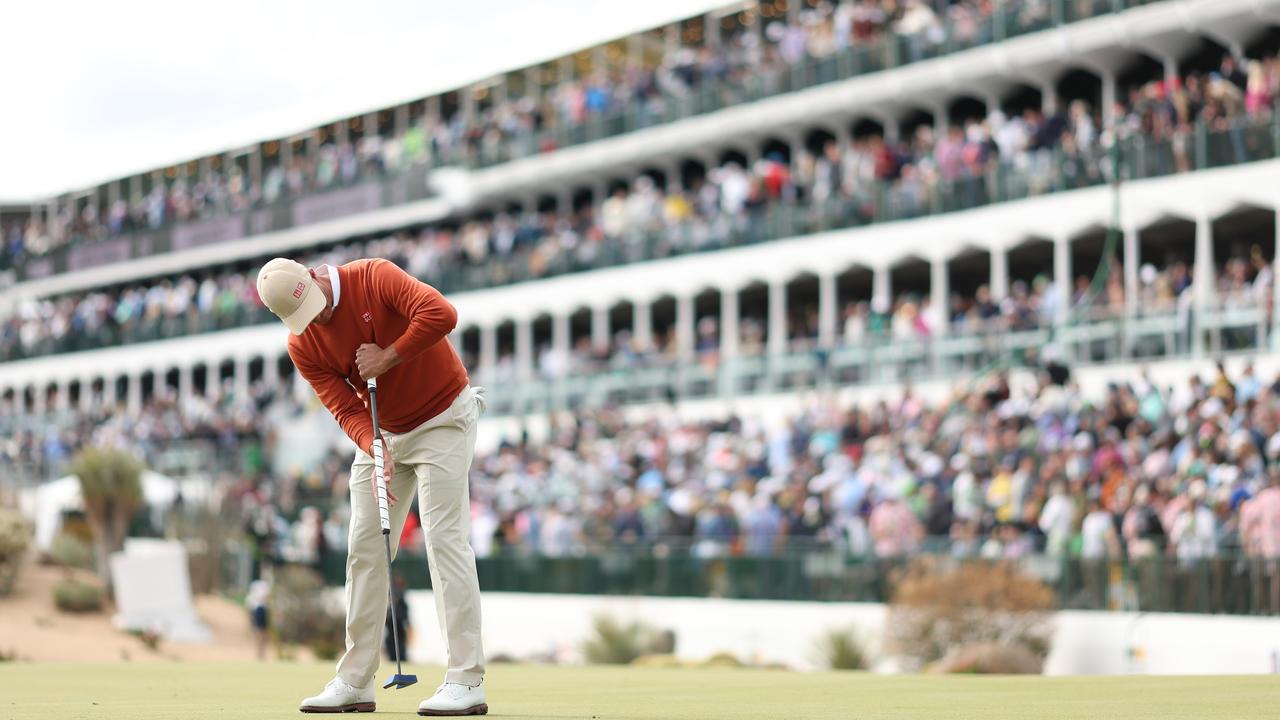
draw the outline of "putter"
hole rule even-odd
[[[375,469],[375,483],[381,529],[386,548],[387,570],[389,588],[388,599],[393,625],[393,641],[396,657],[396,673],[382,685],[385,690],[393,686],[399,689],[415,684],[417,680],[416,675],[407,675],[402,672],[401,661],[401,651],[398,638],[399,623],[393,596],[392,560],[390,542],[390,534],[391,530],[386,480],[384,474],[383,442],[378,422],[376,378],[367,381],[374,435],[372,446]]]

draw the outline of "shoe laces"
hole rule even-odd
[[[353,693],[357,690],[355,687],[347,683],[339,677],[335,677],[326,684],[325,688],[344,693]]]
[[[472,687],[461,683],[451,682],[443,682],[436,690],[436,694],[443,694],[453,698],[457,698],[473,688]]]

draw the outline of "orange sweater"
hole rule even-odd
[[[379,377],[379,423],[385,431],[404,433],[448,409],[470,380],[452,344],[444,340],[457,324],[456,311],[437,289],[416,280],[386,259],[362,259],[338,267],[339,287],[338,304],[328,324],[311,323],[301,336],[289,336],[288,353],[301,376],[306,379],[349,437],[366,453],[370,452],[374,429],[367,406],[367,388],[355,365],[355,353],[361,344],[393,345],[402,362]]]

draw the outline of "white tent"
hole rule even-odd
[[[73,474],[62,478],[25,489],[20,494],[20,509],[35,525],[35,545],[40,552],[49,551],[61,525],[62,516],[65,511],[83,509],[79,480]],[[198,484],[188,483],[181,488],[176,480],[146,469],[141,479],[145,504],[154,510],[163,511],[172,505],[180,490],[190,499],[193,490],[202,497],[208,494],[207,485],[201,493]]]

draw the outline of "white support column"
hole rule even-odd
[[[1193,324],[1192,352],[1198,356],[1204,353],[1204,333],[1201,329],[1205,321],[1205,314],[1215,306],[1214,261],[1212,229],[1211,222],[1206,212],[1202,208],[1196,217],[1195,254],[1192,285],[1195,319]]]
[[[273,352],[263,356],[263,381],[269,387],[273,388],[279,385],[281,380],[279,369],[279,355]]]
[[[488,324],[480,327],[479,370],[480,381],[485,384],[493,385],[497,354],[497,325]]]
[[[930,263],[930,296],[934,318],[941,318],[941,325],[933,329],[938,334],[946,334],[949,315],[947,308],[949,300],[948,258],[940,256],[932,259]]]
[[[521,380],[531,379],[533,372],[532,321],[529,317],[515,320],[515,349],[516,377]]]
[[[186,361],[179,367],[178,388],[178,399],[180,404],[188,401],[194,396],[194,363],[190,361]]]
[[[1047,115],[1057,111],[1058,107],[1058,97],[1055,85],[1052,81],[1041,83],[1040,90],[1042,97],[1042,112]]]
[[[993,300],[999,302],[1008,296],[1009,287],[1008,264],[1008,250],[1003,244],[997,243],[989,246],[990,266],[990,289]]]
[[[552,353],[561,364],[560,371],[566,371],[571,349],[570,326],[570,315],[566,312],[560,312],[552,316]]]
[[[873,277],[872,300],[873,309],[877,309],[882,312],[888,312],[892,303],[891,273],[887,266],[873,267]]]
[[[605,306],[597,306],[592,308],[591,317],[591,339],[592,345],[597,351],[607,349],[610,345],[609,308]]]
[[[234,371],[233,390],[236,402],[243,402],[248,398],[249,392],[250,358],[246,355],[236,356],[234,363]]]
[[[69,391],[71,382],[68,378],[55,381],[57,397],[56,396],[56,411],[63,412],[67,411],[70,407]]]
[[[677,297],[676,318],[676,339],[679,359],[686,362],[692,360],[695,354],[694,349],[695,336],[694,331],[694,299],[692,295],[682,295]]]
[[[45,416],[48,410],[47,403],[47,388],[42,382],[38,382],[32,386],[33,408],[33,415],[40,417]]]
[[[824,272],[819,275],[819,316],[818,341],[820,347],[827,349],[834,347],[837,334],[838,313],[837,304],[837,290],[836,275],[832,272]]]
[[[768,354],[776,357],[785,354],[788,346],[786,288],[785,282],[781,280],[774,280],[769,283],[768,290],[768,321],[769,325],[767,342]]]
[[[723,288],[721,292],[721,316],[719,325],[720,329],[720,353],[722,362],[732,360],[738,356],[740,339],[739,320],[740,313],[738,288]]]
[[[652,300],[645,299],[633,301],[633,324],[634,330],[633,334],[637,349],[643,351],[653,350],[652,321]]]
[[[1117,98],[1117,80],[1114,71],[1108,70],[1102,74],[1101,100],[1102,106],[1102,123],[1104,128],[1114,127],[1115,117],[1115,109]]]
[[[137,415],[141,410],[142,403],[141,370],[137,370],[130,373],[127,377],[126,408],[127,412],[131,415]]]
[[[80,411],[86,413],[91,410],[93,403],[93,378],[89,376],[80,377],[80,392],[78,400],[78,407]]]
[[[1071,280],[1072,276],[1070,246],[1070,238],[1064,234],[1059,234],[1053,239],[1054,253],[1054,284],[1057,297],[1057,315],[1054,321],[1056,325],[1061,326],[1066,324],[1071,314],[1070,302],[1071,298]]]
[[[1131,224],[1123,228],[1123,271],[1125,310],[1125,316],[1131,318],[1137,316],[1139,288],[1139,272],[1140,254],[1138,228]]]

